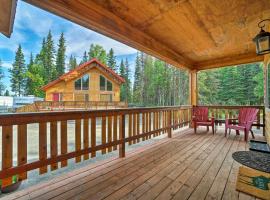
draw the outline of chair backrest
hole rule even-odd
[[[238,120],[240,125],[244,123],[249,121],[254,122],[256,118],[257,114],[259,110],[255,108],[241,108],[239,112]]]
[[[193,107],[193,113],[192,113],[194,118],[195,118],[196,121],[207,121],[209,117],[208,116],[208,107]]]

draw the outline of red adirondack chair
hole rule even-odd
[[[194,132],[196,133],[197,131],[197,127],[200,126],[207,126],[207,131],[209,131],[209,125],[210,127],[211,125],[213,134],[214,134],[215,128],[215,122],[214,124],[215,119],[212,117],[213,118],[209,118],[208,113],[208,108],[206,107],[193,107],[193,113],[192,119],[194,127]]]
[[[256,118],[257,114],[259,110],[255,108],[241,108],[237,119],[226,119],[225,124],[225,138],[227,135],[227,131],[229,128],[229,134],[231,130],[232,129],[236,130],[236,134],[240,135],[239,134],[239,130],[244,131],[245,137],[245,141],[249,140],[248,139],[248,135],[249,131],[251,132],[253,139],[254,137],[254,135],[251,129],[252,125]],[[238,121],[237,123],[233,123],[232,120],[236,120]]]

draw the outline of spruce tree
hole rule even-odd
[[[106,64],[107,57],[105,49],[101,46],[97,44],[92,44],[91,43],[90,48],[88,53],[89,59],[90,60],[94,58],[98,59],[98,60],[104,64]]]
[[[4,94],[4,96],[10,96],[10,94],[9,90],[6,90]]]
[[[33,55],[31,51],[29,63],[27,66],[26,79],[26,94],[28,95],[32,95],[33,93],[31,89],[32,82],[31,80],[27,75],[28,72],[32,70],[32,66],[34,65]]]
[[[135,64],[134,80],[133,89],[133,102],[137,104],[143,103],[142,102],[142,83],[143,85],[142,78],[142,71],[140,57],[139,52],[137,52]]]
[[[49,32],[46,39],[45,50],[45,71],[46,73],[48,78],[48,82],[49,82],[56,79],[57,77],[57,71],[54,63],[55,61],[55,49],[51,32],[50,30]]]
[[[6,87],[5,86],[3,82],[4,74],[2,63],[1,58],[0,61],[0,95],[3,95]]]
[[[10,70],[11,76],[11,86],[12,90],[15,94],[16,95],[20,96],[24,94],[26,82],[25,73],[26,69],[25,68],[25,63],[24,54],[23,54],[21,45],[20,44],[16,52],[15,59],[12,69]]]
[[[68,67],[69,69],[69,71],[75,69],[77,65],[76,57],[71,54],[69,61]]]
[[[64,34],[62,32],[61,35],[59,39],[57,54],[56,61],[56,67],[57,75],[58,77],[65,73],[65,53],[66,49],[65,42]]]
[[[114,54],[114,50],[112,48],[108,51],[110,52],[107,54],[107,64],[110,68],[116,72],[118,71],[116,63],[116,58]]]
[[[128,61],[128,60],[126,57],[125,64],[125,74],[126,84],[125,82],[126,86],[127,100],[129,102],[133,101],[132,100],[131,86],[130,75],[131,71],[130,73],[130,67]]]
[[[83,57],[81,62],[79,63],[82,64],[88,61],[88,58],[87,53],[88,52],[84,51]]]
[[[125,83],[121,85],[120,90],[120,101],[125,101],[129,100],[127,98],[127,91],[126,82]],[[126,81],[127,81],[126,78],[126,69],[123,59],[122,59],[120,64],[120,68],[119,70],[120,76],[124,78],[125,80]]]

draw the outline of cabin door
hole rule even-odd
[[[53,93],[53,101],[59,101],[60,99],[60,93]]]

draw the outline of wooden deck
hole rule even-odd
[[[255,198],[235,190],[236,177],[238,172],[239,164],[232,159],[232,153],[238,150],[244,150],[248,148],[246,143],[244,142],[243,135],[237,137],[233,132],[230,137],[225,138],[222,129],[213,136],[210,132],[205,134],[204,129],[199,129],[199,133],[195,135],[191,128],[186,131],[175,133],[171,139],[167,138],[161,140],[153,144],[141,147],[132,152],[127,153],[126,158],[114,158],[81,168],[54,179],[17,192],[3,198],[3,199],[39,199],[37,200],[47,199],[143,199],[147,200],[154,199],[162,200],[173,199],[179,200],[184,199],[196,200],[201,199],[226,199],[230,200],[237,199],[255,199]]]

